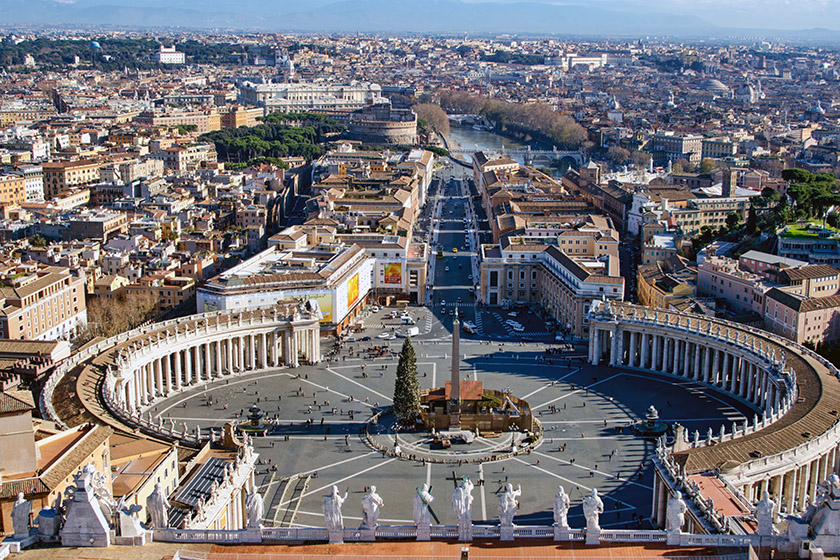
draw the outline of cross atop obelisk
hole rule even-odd
[[[456,301],[454,313],[452,343],[452,361],[450,385],[450,401],[449,405],[450,421],[450,429],[460,429],[460,411],[461,407],[460,386],[460,348],[459,350],[460,327],[458,305]]]

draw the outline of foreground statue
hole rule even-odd
[[[18,492],[16,500],[13,505],[11,515],[14,534],[14,538],[18,540],[22,540],[29,537],[30,502],[24,498],[24,492]]]
[[[500,496],[498,509],[500,524],[504,527],[508,527],[512,526],[514,517],[519,505],[517,500],[521,493],[521,485],[515,491],[511,483],[506,484],[504,492]]]
[[[687,510],[687,505],[682,497],[682,493],[678,491],[668,501],[666,508],[666,532],[671,533],[680,533],[682,527],[685,521],[685,514]]]
[[[416,525],[421,526],[429,526],[431,522],[431,514],[430,510],[431,504],[434,500],[434,497],[430,494],[429,485],[424,483],[421,487],[416,490],[413,503],[413,519]]]
[[[592,493],[583,499],[583,510],[586,523],[586,529],[587,533],[599,533],[601,529],[599,523],[599,516],[604,510],[604,505],[601,499],[598,495],[597,489],[592,488]]]
[[[363,512],[362,521],[362,528],[373,529],[377,528],[380,509],[384,504],[383,500],[376,492],[376,486],[370,486],[369,492],[362,497],[362,508]]]
[[[567,517],[570,505],[570,498],[565,492],[563,485],[559,485],[554,500],[554,506],[553,510],[554,516],[554,523],[557,528],[568,530],[569,528]]]
[[[323,510],[325,522],[327,529],[332,532],[343,531],[343,520],[341,508],[347,497],[347,493],[342,497],[340,494],[337,486],[333,485],[330,493],[323,502]]]
[[[464,541],[472,541],[472,528],[471,511],[473,500],[471,493],[474,487],[468,476],[464,476],[462,481],[458,486],[453,494],[452,501],[452,508],[458,520],[459,536],[459,540]]]
[[[163,529],[169,527],[169,517],[168,512],[170,505],[166,496],[163,491],[160,483],[156,483],[153,491],[148,497],[146,503],[147,509],[153,528],[158,529]]]
[[[261,523],[264,513],[264,505],[262,497],[255,487],[246,497],[245,505],[247,514],[247,528],[252,529],[258,529],[261,527]]]
[[[758,534],[762,536],[773,536],[773,520],[776,503],[770,498],[769,492],[765,490],[763,493],[762,499],[756,506],[756,515],[758,527]]]

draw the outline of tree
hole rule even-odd
[[[622,164],[628,160],[630,156],[630,152],[627,150],[619,146],[611,146],[607,151],[606,156],[609,161],[616,165]]]
[[[703,158],[700,164],[700,168],[699,172],[702,174],[706,174],[711,172],[715,167],[716,163],[713,159],[709,158]]]
[[[425,121],[430,128],[440,135],[448,135],[450,130],[448,116],[444,110],[438,105],[430,103],[421,103],[413,106],[412,109],[419,119]]]
[[[836,228],[840,226],[840,215],[836,212],[832,212],[827,215],[826,221],[827,225],[831,227]]]
[[[693,166],[689,161],[683,158],[680,158],[673,162],[672,169],[672,173],[677,173],[690,172]]]
[[[420,389],[417,375],[416,356],[409,336],[405,341],[401,350],[396,375],[394,398],[394,411],[397,421],[404,425],[413,425],[420,416]]]
[[[646,168],[649,164],[652,156],[648,153],[639,151],[632,151],[631,156],[633,162],[637,167]]]
[[[755,233],[757,226],[757,217],[756,210],[754,205],[750,205],[748,215],[746,226],[747,232],[751,235]]]
[[[726,222],[727,226],[730,230],[735,229],[741,221],[741,216],[735,212],[731,212],[726,218]]]

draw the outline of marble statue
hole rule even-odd
[[[429,490],[429,485],[424,483],[420,488],[417,488],[413,504],[413,519],[416,525],[430,525],[430,507],[434,499]]]
[[[347,493],[342,497],[337,486],[333,485],[329,496],[327,496],[323,502],[323,510],[326,527],[329,531],[343,531],[343,520],[341,508],[347,497]]]
[[[117,510],[119,518],[120,535],[124,537],[135,537],[143,535],[145,532],[138,517],[138,512],[143,508],[138,504],[126,505],[125,495],[120,500],[117,506]]]
[[[112,519],[106,519],[105,509],[99,498],[106,495],[97,496],[97,490],[106,491],[107,487],[103,489],[105,476],[97,471],[92,462],[73,475],[74,484],[67,487],[64,492],[68,502],[66,506],[66,518],[60,530],[62,547],[107,547],[111,545]]]
[[[161,487],[160,483],[156,483],[153,492],[147,497],[146,505],[151,521],[153,527],[159,529],[167,528],[169,524],[169,519],[168,510],[170,506],[168,500]]]
[[[17,495],[17,499],[14,503],[12,509],[12,522],[15,539],[20,540],[25,539],[29,537],[30,502],[24,498],[24,493],[20,491]]]
[[[600,532],[599,516],[604,510],[604,503],[598,495],[597,489],[593,488],[592,493],[583,500],[583,506],[584,516],[586,520],[586,531],[595,533]]]
[[[367,494],[364,495],[361,502],[363,514],[362,519],[362,528],[374,529],[377,527],[380,509],[384,504],[383,500],[376,492],[376,486],[371,485]]]
[[[686,502],[683,500],[681,491],[677,491],[668,501],[666,508],[666,532],[671,533],[679,533],[685,521],[685,516],[687,509]]]
[[[776,504],[770,497],[769,492],[764,490],[762,500],[756,505],[756,516],[758,524],[758,534],[762,536],[773,536],[773,522],[774,512]]]
[[[810,534],[820,540],[821,544],[834,551],[838,548],[840,533],[840,478],[835,474],[831,474],[824,484],[820,485],[819,492],[815,505],[811,506],[805,516],[809,526]]]
[[[471,510],[473,501],[472,491],[474,486],[468,476],[464,476],[461,483],[456,488],[452,498],[452,508],[458,520],[459,536],[462,540],[467,540],[471,539],[472,529]]]
[[[569,527],[567,517],[570,505],[570,498],[566,493],[562,485],[558,485],[557,492],[554,499],[554,506],[553,510],[554,516],[554,525],[562,529],[568,529]]]
[[[501,526],[512,526],[514,516],[519,506],[517,499],[521,494],[521,485],[514,491],[512,483],[506,484],[504,492],[500,495],[499,499],[498,512]]]
[[[261,527],[261,523],[264,513],[264,505],[262,496],[259,493],[255,487],[247,496],[245,501],[245,505],[247,513],[247,528],[252,529],[258,529]]]

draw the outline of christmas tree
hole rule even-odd
[[[402,348],[396,374],[394,397],[394,412],[398,422],[404,425],[413,425],[420,416],[420,390],[417,376],[416,357],[410,338],[406,338]]]

